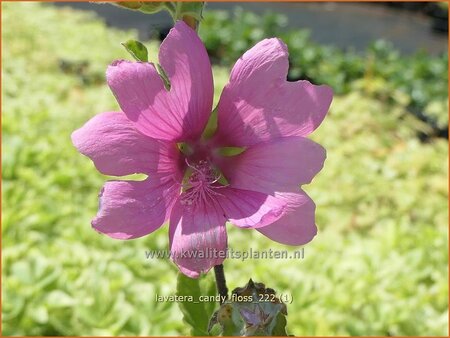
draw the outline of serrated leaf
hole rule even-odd
[[[128,40],[122,44],[128,52],[132,55],[135,60],[144,62],[148,62],[148,52],[146,47],[140,41],[134,40]]]

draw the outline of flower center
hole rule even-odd
[[[215,198],[221,194],[218,190],[228,185],[228,181],[221,172],[219,168],[220,163],[229,156],[235,155],[241,152],[229,152],[235,148],[220,147],[208,140],[201,140],[193,142],[178,143],[178,147],[182,154],[187,166],[182,185],[181,204],[187,206],[191,206],[201,202],[205,204],[210,204]]]
[[[221,195],[217,190],[227,185],[227,181],[220,171],[215,163],[219,155],[216,148],[210,144],[199,142],[192,144],[184,143],[179,146],[180,150],[184,155],[185,160],[187,167],[182,186],[183,191],[181,194],[181,204],[187,206],[191,206],[202,201],[203,203],[208,204],[213,200],[215,196]]]
[[[225,186],[218,183],[222,175],[220,173],[208,160],[200,160],[192,165],[186,157],[186,162],[188,166],[188,169],[185,176],[185,182],[183,185],[184,190],[181,195],[181,205],[190,206],[202,201],[208,204],[211,198],[221,194],[215,190]]]

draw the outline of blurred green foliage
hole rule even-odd
[[[314,83],[328,83],[338,95],[348,93],[362,86],[367,95],[385,100],[397,100],[401,98],[403,104],[407,105],[409,110],[432,126],[429,134],[444,133],[448,125],[448,93],[445,85],[448,81],[448,54],[432,57],[423,52],[419,52],[411,56],[402,56],[389,42],[382,40],[374,41],[364,54],[349,50],[344,51],[336,47],[320,45],[311,41],[308,30],[289,29],[287,16],[271,12],[261,16],[238,7],[232,13],[224,11],[205,11],[204,18],[199,32],[212,59],[221,65],[231,65],[247,50],[263,38],[280,37],[289,47],[290,61],[289,80],[307,79]]]
[[[91,230],[90,221],[97,211],[97,194],[107,177],[100,175],[89,160],[78,153],[70,143],[70,133],[96,114],[119,107],[104,81],[105,66],[116,58],[130,58],[119,42],[137,38],[137,32],[111,30],[92,15],[35,3],[2,3],[2,82],[2,180],[2,326],[4,335],[189,335],[189,327],[182,322],[182,313],[176,303],[155,303],[155,294],[166,296],[176,293],[177,269],[168,260],[146,260],[145,250],[167,249],[168,244],[167,225],[146,238],[129,241],[115,241]],[[303,260],[226,260],[225,267],[229,289],[243,285],[251,278],[293,298],[288,307],[288,332],[299,335],[447,335],[448,315],[447,141],[436,137],[422,144],[415,135],[430,128],[408,112],[408,101],[388,77],[383,78],[395,100],[367,94],[372,82],[350,84],[348,79],[342,82],[351,86],[334,99],[330,113],[312,137],[326,147],[328,156],[324,169],[306,189],[316,202],[319,234],[306,248]],[[256,232],[238,229],[229,225],[229,244],[235,250],[257,249],[296,250],[273,242]],[[348,70],[334,66],[335,58],[324,54],[320,63],[324,83],[336,85]],[[230,73],[227,67],[215,66],[216,101]],[[385,59],[385,67],[412,69],[395,59]],[[157,44],[147,44],[150,60],[156,60]],[[446,91],[446,82],[442,79],[432,84]],[[342,56],[348,67],[353,67],[353,59]],[[294,41],[287,41],[290,49],[296,49]],[[439,106],[435,109],[441,114],[447,108]],[[431,81],[417,75],[418,81]],[[265,36],[258,34],[255,41]],[[435,104],[432,98],[426,104]]]

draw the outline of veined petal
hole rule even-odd
[[[161,45],[159,53],[159,59],[160,63],[170,80],[171,84],[170,97],[174,106],[179,107],[183,112],[183,123],[184,133],[191,135],[191,139],[196,139],[202,134],[210,115],[212,108],[214,92],[214,88],[212,70],[208,55],[205,47],[195,31],[182,21],[178,21],[170,31],[168,35]]]
[[[269,225],[258,229],[257,230],[270,239],[280,243],[294,246],[299,245],[303,245],[311,241],[317,233],[317,228],[315,222],[315,204],[305,192],[301,191],[298,193],[279,193],[275,194],[277,198],[286,202],[287,208],[287,212],[280,219]]]
[[[290,191],[300,186],[298,185],[310,183],[314,176],[320,171],[323,166],[326,155],[325,149],[313,141],[302,137],[284,137],[272,141],[258,144],[250,147],[240,154],[236,156],[223,158],[220,164],[220,168],[229,182],[233,187],[257,191],[268,194],[278,191]]]
[[[184,274],[192,278],[197,278],[202,273],[206,273],[214,266],[222,263],[225,257],[227,246],[227,237],[225,225],[226,220],[220,207],[214,200],[206,201],[202,200],[189,207],[181,204],[181,200],[179,198],[173,208],[170,218],[170,231],[169,235],[170,243],[171,257],[174,262]]]
[[[213,88],[212,71],[206,50],[196,32],[180,20],[171,30],[161,45],[159,56],[160,62],[171,83],[171,87],[169,91],[165,89],[164,84],[154,65],[150,63],[122,61],[117,61],[108,67],[107,74],[107,80],[122,109],[129,119],[134,122],[137,129],[146,135],[157,139],[169,141],[184,141],[197,139],[201,134],[208,120],[212,108]]]
[[[287,82],[287,74],[289,65],[287,46],[279,39],[273,38],[261,41],[243,55],[236,63],[232,71],[229,82],[223,90],[218,107],[218,127],[216,138],[220,143],[230,146],[247,146],[285,136],[306,136],[316,129],[325,117],[332,100],[332,89],[326,85],[316,86],[307,81]]]
[[[98,231],[116,239],[131,239],[141,237],[150,233],[157,229],[167,220],[171,209],[180,191],[179,186],[171,176],[157,176],[155,175],[143,181],[110,181],[105,184],[99,196],[99,210],[96,216],[92,222],[92,226]]]
[[[246,190],[225,187],[220,189],[220,195],[217,196],[217,200],[222,208],[227,219],[229,219],[231,223],[239,227],[246,228],[257,228],[266,226],[281,218],[282,217],[286,208],[285,202],[272,196],[257,192]]]
[[[79,129],[72,133],[72,141],[78,151],[90,158],[100,172],[106,175],[122,176],[137,173],[151,174],[156,173],[177,173],[181,175],[180,164],[179,166],[180,157],[179,152],[175,144],[150,138],[137,131],[132,122],[130,122],[122,112],[107,112],[95,116]]]

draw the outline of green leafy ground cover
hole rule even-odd
[[[90,228],[90,220],[97,210],[97,194],[106,178],[97,173],[92,163],[73,148],[70,141],[71,132],[97,113],[118,108],[116,101],[105,84],[104,73],[107,64],[116,58],[130,58],[119,43],[138,36],[136,32],[111,30],[92,15],[30,3],[3,3],[2,108],[2,303],[3,335],[168,335],[189,334],[189,328],[182,320],[182,314],[176,303],[155,302],[155,294],[170,296],[176,292],[177,269],[167,260],[147,260],[145,250],[167,249],[167,225],[146,238],[124,242],[112,240],[98,234]],[[250,277],[292,297],[292,304],[288,305],[288,330],[295,335],[447,335],[448,320],[447,141],[436,137],[423,144],[417,138],[418,131],[426,131],[428,127],[406,111],[408,102],[369,95],[366,87],[354,85],[353,90],[335,97],[329,116],[312,137],[327,148],[328,158],[322,171],[306,189],[316,202],[319,234],[305,249],[305,258],[300,260],[229,260],[224,263],[230,289],[245,285]],[[237,229],[229,225],[229,243],[233,250],[260,249],[296,250],[272,242],[256,232]],[[216,101],[230,69],[215,65]],[[157,44],[148,42],[150,60],[156,60]],[[323,81],[333,83],[341,74],[337,72]],[[446,89],[446,80],[441,79],[438,85]]]

